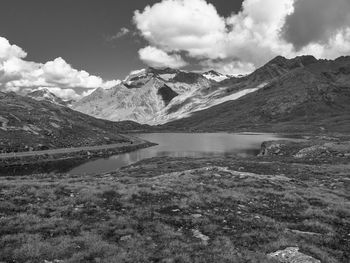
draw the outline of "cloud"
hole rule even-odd
[[[11,45],[7,39],[2,37],[0,37],[0,62],[6,60],[13,58],[23,58],[27,56],[27,54],[24,50],[19,47],[15,45]]]
[[[131,34],[131,32],[128,28],[124,27],[122,27],[118,33],[114,35],[106,37],[106,40],[109,41],[115,41],[129,34]]]
[[[228,73],[234,74],[259,67],[277,55],[292,57],[306,54],[313,55],[319,58],[327,58],[332,59],[350,52],[350,38],[349,33],[350,25],[344,15],[350,13],[348,7],[348,0],[337,0],[333,1],[317,0],[244,0],[241,11],[228,17],[220,16],[214,6],[203,0],[164,0],[140,11],[135,11],[133,20],[141,35],[152,46],[166,53],[182,53],[192,61],[194,60],[204,67],[211,66],[217,69],[221,68]],[[319,14],[330,17],[324,19],[315,17]],[[303,38],[310,30],[310,38]],[[309,19],[322,22],[309,23]],[[299,38],[304,44],[298,46]],[[297,24],[297,20],[303,21],[301,25]],[[290,34],[294,35],[296,39],[291,39]],[[307,2],[308,8],[302,8]],[[340,13],[339,8],[344,9]],[[331,7],[338,4],[338,7]],[[337,18],[338,14],[342,18]],[[305,35],[302,30],[306,31]]]
[[[226,38],[226,42],[224,45],[226,57],[235,57],[239,60],[246,63],[253,63],[256,67],[260,66],[268,60],[277,55],[284,55],[288,56],[293,46],[280,39],[280,31],[284,24],[286,16],[293,12],[293,0],[245,0],[242,7],[242,11],[227,18],[226,20],[227,24],[230,29],[227,33]]]
[[[42,76],[46,81],[47,83],[60,86],[69,87],[77,87],[94,88],[99,87],[103,85],[103,80],[99,77],[91,75],[87,72],[83,70],[79,71],[75,69],[70,65],[63,59],[60,57],[48,62],[41,66],[42,72]]]
[[[44,87],[47,89],[52,93],[57,96],[65,100],[69,100],[73,99],[74,100],[78,100],[81,96],[77,94],[75,90],[71,89],[64,89],[57,87]]]
[[[15,45],[11,45],[7,39],[0,37],[0,87],[6,91],[26,92],[26,91],[40,87],[45,87],[64,98],[76,99],[84,93],[82,92],[77,93],[77,90],[86,89],[90,90],[100,87],[105,88],[109,88],[117,85],[120,81],[115,80],[109,81],[105,81],[100,77],[92,75],[85,71],[75,69],[62,58],[60,57],[45,63],[38,63],[25,60],[27,53],[22,49]]]
[[[119,38],[124,36],[128,34],[129,32],[130,34],[130,30],[128,28],[124,27],[123,26],[117,34],[116,33],[116,38]]]
[[[201,61],[200,64],[202,67],[202,71],[208,71],[213,69],[214,70],[224,74],[237,76],[235,75],[245,75],[252,72],[255,68],[255,66],[251,63],[247,63],[239,61],[225,60],[204,60],[206,61]]]
[[[176,54],[170,55],[165,52],[164,51],[151,46],[148,46],[144,48],[139,50],[139,55],[141,60],[146,64],[153,67],[166,67],[179,68],[184,67],[187,63],[182,59],[180,55]]]
[[[225,26],[225,19],[219,16],[215,7],[202,0],[165,0],[152,6],[147,6],[142,12],[136,11],[133,19],[135,24],[141,35],[153,45],[161,48],[166,51],[172,51],[185,50],[192,56],[199,56],[215,58],[222,57],[221,50],[217,48],[217,44],[219,44],[224,40]]]
[[[296,10],[286,19],[286,23],[283,29],[283,36],[286,40],[294,45],[296,49],[300,49],[311,43],[321,43],[326,44],[332,36],[333,37],[340,30],[342,30],[350,26],[350,0],[297,0],[294,6]]]

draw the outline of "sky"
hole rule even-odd
[[[160,0],[130,0],[126,1],[108,0],[2,0],[0,6],[0,90],[23,92],[38,88],[47,88],[59,96],[69,99],[77,99],[99,87],[109,88],[115,85],[131,71],[149,66],[181,68],[189,70],[204,70],[214,69],[226,74],[238,75],[250,72],[264,64],[277,55],[292,57],[306,54],[321,58],[333,59],[343,55],[350,55],[350,0]]]

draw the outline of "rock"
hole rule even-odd
[[[322,154],[327,153],[327,147],[318,145],[313,145],[315,146],[308,147],[301,150],[293,156],[296,158],[302,158],[315,156],[319,156]]]
[[[293,229],[287,229],[287,231],[292,233],[295,234],[299,235],[314,236],[322,236],[322,234],[313,232],[301,231]]]
[[[120,239],[120,241],[126,241],[131,239],[133,237],[130,235],[125,235],[127,236],[122,236]]]
[[[277,141],[267,141],[262,143],[261,148],[259,155],[259,156],[263,156],[282,155],[288,155],[288,151],[289,145],[293,144],[293,142],[284,140],[281,140]]]
[[[298,247],[287,247],[289,248],[272,253],[268,254],[268,257],[272,258],[282,263],[321,263],[321,261],[300,252]]]
[[[201,218],[203,216],[200,214],[193,214],[192,217],[197,218]]]
[[[321,156],[332,157],[332,156],[341,157],[346,157],[346,155],[350,150],[350,142],[340,142],[342,143],[336,142],[337,143],[332,142],[328,142],[320,145],[315,145],[301,149],[301,150],[293,156],[296,158],[304,158],[313,157],[313,158]]]
[[[203,234],[198,230],[192,229],[193,236],[196,238],[201,239],[204,245],[207,245],[210,238],[207,236]]]

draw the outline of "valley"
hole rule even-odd
[[[170,0],[98,1],[94,0],[54,1],[41,0],[29,1],[2,0],[0,8],[0,263],[350,263],[350,0]]]
[[[346,263],[350,261],[350,136],[350,89],[349,56],[333,60],[318,60],[308,55],[292,59],[277,57],[249,75],[237,77],[228,76],[212,71],[203,73],[183,71],[169,68],[160,69],[150,68],[131,73],[125,80],[111,88],[99,88],[79,101],[63,101],[45,89],[23,96],[12,92],[0,94],[0,262],[43,262],[48,263],[83,262],[287,262],[278,257],[287,252],[304,259],[303,263],[315,262]]]

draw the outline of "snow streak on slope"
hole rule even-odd
[[[197,90],[191,93],[185,94],[174,99],[174,101],[161,111],[161,113],[152,120],[151,119],[151,124],[162,124],[179,119],[189,117],[192,113],[210,108],[212,107],[228,101],[236,100],[250,93],[252,93],[264,87],[268,83],[264,83],[255,88],[251,88],[242,90],[223,97],[221,95],[226,89],[221,89],[217,91],[206,96],[200,97],[196,95]],[[172,108],[179,108],[176,112],[172,112]]]

